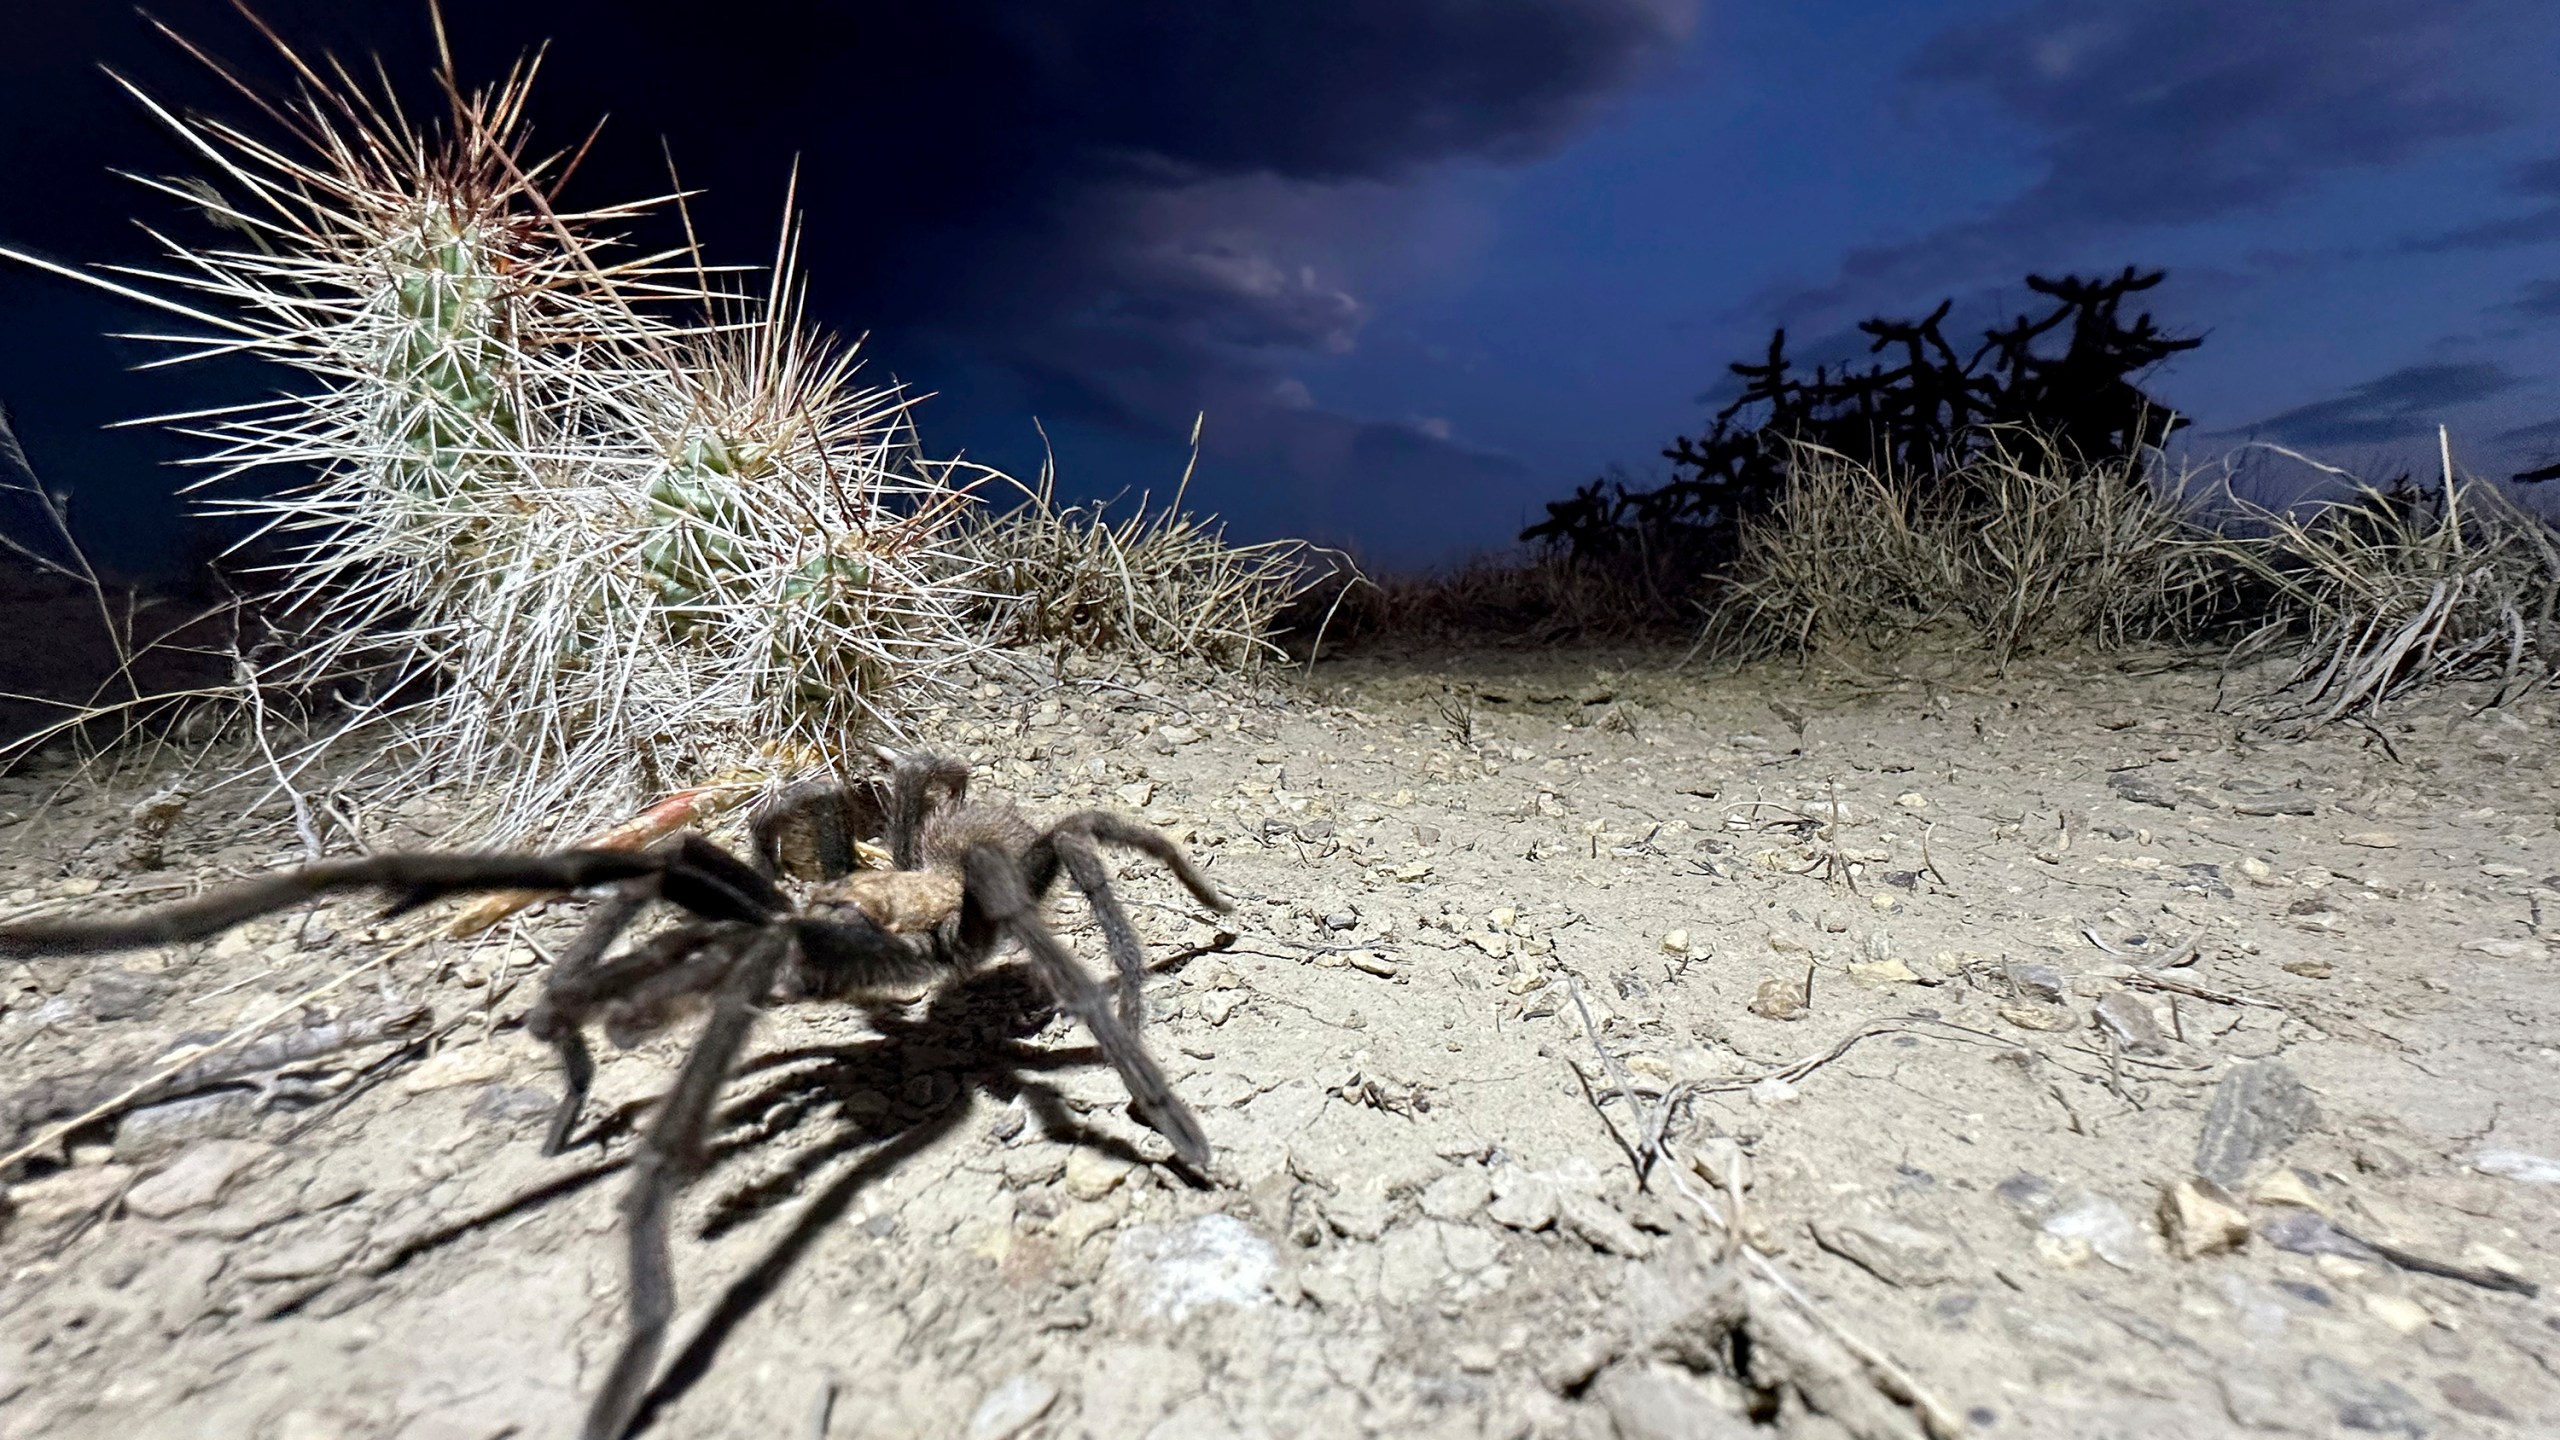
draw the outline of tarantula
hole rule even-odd
[[[583,1027],[598,1023],[616,1044],[630,1044],[707,999],[710,1013],[636,1149],[626,1200],[631,1295],[629,1337],[586,1417],[584,1440],[620,1440],[644,1402],[674,1305],[666,1220],[676,1194],[704,1168],[716,1100],[761,1009],[769,1003],[850,996],[942,979],[985,963],[1006,939],[1016,942],[1058,1006],[1086,1027],[1128,1088],[1133,1114],[1162,1135],[1195,1173],[1208,1168],[1208,1140],[1138,1038],[1145,954],[1099,858],[1098,843],[1130,847],[1161,861],[1202,904],[1223,912],[1228,904],[1167,836],[1107,812],[1085,810],[1041,829],[1008,804],[970,801],[966,765],[932,755],[885,756],[887,775],[791,786],[750,817],[751,861],[688,831],[645,851],[570,850],[546,854],[402,853],[317,863],[138,916],[0,926],[0,954],[92,952],[203,939],[254,917],[335,891],[375,888],[391,892],[386,918],[454,893],[505,889],[610,890],[551,972],[526,1028],[557,1049],[567,1085],[544,1140],[547,1155],[568,1145],[595,1070]],[[1038,905],[1064,874],[1087,898],[1116,966],[1116,1006],[1041,918]],[[651,900],[677,905],[692,917],[613,956],[607,952]],[[796,906],[780,885],[787,841],[806,835],[819,881]],[[856,870],[859,840],[885,839],[894,869]]]

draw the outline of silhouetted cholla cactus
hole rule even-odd
[[[2128,269],[2109,279],[2027,277],[2028,288],[2058,302],[2050,313],[1989,330],[1969,355],[1959,354],[1942,331],[1952,300],[1917,321],[1870,319],[1858,327],[1871,338],[1870,353],[1893,355],[1893,363],[1800,376],[1785,354],[1785,330],[1774,332],[1764,359],[1728,366],[1745,384],[1701,437],[1680,439],[1663,453],[1679,473],[1666,485],[1639,492],[1614,479],[1594,480],[1565,500],[1547,503],[1548,518],[1520,534],[1587,557],[1641,551],[1652,557],[1673,557],[1693,571],[1720,567],[1731,559],[1740,521],[1768,510],[1786,477],[1788,442],[1808,442],[1883,472],[1916,476],[1924,485],[1953,472],[2000,427],[2028,428],[2050,439],[2058,453],[2096,460],[2124,457],[2163,441],[2187,420],[2154,401],[2127,378],[2202,342],[2164,335],[2147,312],[2125,321],[2123,301],[2159,284],[2166,272]],[[2068,324],[2061,353],[2044,354],[2038,346]]]

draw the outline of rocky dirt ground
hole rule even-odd
[[[1676,654],[1363,655],[1258,687],[990,681],[926,736],[1037,813],[1107,803],[1182,835],[1238,909],[1213,918],[1143,860],[1120,868],[1157,962],[1147,1036],[1218,1147],[1213,1184],[1177,1176],[1091,1049],[1003,965],[913,1003],[777,1010],[733,1086],[718,1163],[683,1202],[675,1262],[683,1307],[646,1434],[670,1437],[1454,1437],[1892,1436],[2555,1435],[2560,1425],[2559,1261],[2560,1071],[2554,1064],[2560,888],[2553,705],[2473,716],[2444,696],[2374,728],[2268,739],[2216,704],[2222,676],[2161,659],[1878,677],[1676,668]],[[353,904],[271,918],[201,947],[0,967],[0,1092],[16,1131],[99,1097],[186,1041],[285,1008],[284,1043],[369,1042],[235,1076],[87,1129],[19,1174],[0,1247],[0,1436],[470,1440],[569,1434],[619,1339],[624,1278],[616,1205],[633,1130],[684,1050],[681,1029],[605,1060],[585,1146],[546,1161],[537,1141],[558,1081],[519,1021],[578,908],[561,903],[473,942],[405,942]],[[0,788],[0,914],[164,901],[298,858],[289,827],[243,835],[205,804],[152,844],[125,807],[48,771]],[[437,816],[351,796],[338,808],[372,846],[416,843]]]

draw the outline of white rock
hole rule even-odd
[[[1180,1322],[1194,1312],[1215,1305],[1249,1306],[1267,1303],[1278,1260],[1273,1246],[1243,1222],[1230,1215],[1211,1213],[1174,1226],[1130,1226],[1113,1239],[1111,1271],[1146,1316]]]
[[[2478,1152],[2472,1159],[2473,1168],[2483,1173],[2537,1185],[2560,1185],[2560,1162],[2531,1153],[2511,1150],[2493,1149]]]
[[[1493,1199],[1485,1211],[1489,1217],[1508,1228],[1525,1232],[1541,1230],[1556,1221],[1559,1202],[1556,1187],[1546,1179],[1512,1167],[1504,1167],[1494,1170],[1490,1178]]]
[[[1064,1167],[1064,1187],[1071,1198],[1081,1201],[1098,1200],[1123,1183],[1134,1167],[1129,1161],[1080,1145],[1069,1152]]]
[[[968,1423],[968,1440],[1011,1440],[1046,1414],[1060,1396],[1057,1385],[1028,1373],[1015,1373],[991,1388],[981,1400]]]
[[[272,1146],[244,1140],[210,1140],[191,1147],[170,1164],[133,1187],[123,1201],[128,1212],[149,1218],[164,1218],[211,1205],[243,1170],[267,1154]]]

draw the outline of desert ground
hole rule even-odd
[[[731,1088],[717,1162],[680,1205],[677,1326],[644,1434],[973,1440],[1777,1436],[2560,1435],[2560,1034],[2560,787],[2552,697],[2476,715],[2457,693],[2295,739],[2261,729],[2245,702],[2277,676],[2181,657],[1722,670],[1656,651],[1375,650],[1246,681],[994,670],[920,734],[1036,815],[1114,806],[1179,836],[1236,908],[1211,915],[1143,857],[1117,871],[1155,959],[1146,1036],[1217,1149],[1207,1180],[1178,1175],[1092,1047],[1005,963],[915,999],[773,1010]],[[269,1014],[302,1049],[87,1126],[21,1170],[0,1242],[0,1436],[460,1440],[569,1435],[621,1337],[625,1279],[617,1206],[637,1122],[674,1073],[689,1030],[606,1054],[581,1146],[545,1160],[538,1139],[560,1080],[520,1022],[582,907],[563,900],[466,942],[349,902],[268,918],[204,945],[0,966],[0,1096],[21,1139],[196,1041]],[[166,902],[300,859],[294,827],[206,801],[154,839],[132,817],[148,776],[102,790],[52,761],[0,782],[0,915]],[[437,831],[431,805],[348,792],[328,834],[391,849]],[[1099,966],[1100,936],[1063,900],[1060,927]]]

